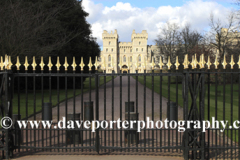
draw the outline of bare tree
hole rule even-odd
[[[221,60],[225,54],[230,53],[232,54],[239,46],[239,32],[237,32],[238,24],[237,26],[236,16],[234,12],[232,12],[228,15],[227,20],[228,20],[227,24],[225,24],[219,19],[215,20],[215,19],[212,13],[210,16],[210,24],[211,30],[209,36],[211,37],[209,38],[211,43],[210,45],[216,54],[217,53],[219,56]]]
[[[178,49],[179,41],[179,26],[175,23],[173,23],[167,22],[165,27],[159,28],[161,29],[161,33],[159,34],[157,39],[155,41],[158,46],[160,50],[160,54],[164,55],[166,60],[170,55],[171,61],[171,63],[175,63],[175,59],[176,53],[179,48]]]

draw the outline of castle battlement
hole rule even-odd
[[[118,36],[117,31],[115,28],[114,32],[114,34],[112,30],[109,34],[105,29],[103,32],[102,37],[103,39],[107,39],[111,38],[109,39],[114,38],[118,39]]]

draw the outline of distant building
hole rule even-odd
[[[115,73],[119,73],[120,69],[119,64],[121,59],[122,61],[122,71],[124,72],[128,72],[128,62],[130,62],[130,64],[129,69],[130,73],[135,73],[137,69],[139,73],[143,73],[144,71],[144,65],[145,59],[147,63],[146,70],[151,70],[151,66],[150,65],[152,61],[152,57],[154,57],[154,62],[157,63],[159,62],[159,55],[160,51],[156,45],[148,45],[147,42],[148,38],[148,34],[146,30],[143,30],[142,33],[136,33],[134,29],[131,36],[131,42],[120,42],[118,41],[119,37],[116,29],[113,34],[113,32],[109,33],[105,30],[104,30],[102,35],[103,45],[103,50],[101,51],[101,55],[99,60],[101,69],[106,69],[106,73],[112,73],[112,69],[113,69]],[[136,66],[137,61],[138,62],[138,66]]]

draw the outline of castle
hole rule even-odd
[[[140,33],[136,33],[134,29],[131,36],[131,42],[119,42],[119,37],[116,29],[113,34],[113,32],[109,33],[105,30],[104,30],[102,35],[103,45],[103,49],[101,53],[99,61],[100,65],[100,69],[102,69],[106,70],[106,73],[112,73],[112,69],[113,70],[115,74],[120,72],[120,68],[119,64],[121,63],[121,66],[122,72],[126,72],[135,73],[137,69],[139,73],[143,73],[145,68],[145,66],[147,71],[152,69],[150,65],[152,61],[152,57],[155,55],[159,55],[160,51],[156,45],[148,45],[147,42],[148,38],[148,34],[146,30],[144,30]],[[157,63],[158,58],[154,57],[154,62]],[[146,61],[146,67],[145,65],[145,60]]]

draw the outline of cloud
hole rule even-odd
[[[119,2],[115,5],[111,7],[105,7],[101,4],[96,4],[90,0],[84,0],[83,4],[85,11],[89,13],[87,20],[92,26],[92,32],[93,36],[97,38],[97,41],[101,47],[102,43],[102,34],[103,30],[107,30],[109,32],[112,30],[117,29],[121,41],[129,42],[131,39],[131,33],[134,28],[136,32],[140,32],[143,30],[147,30],[149,36],[148,43],[150,44],[154,44],[154,40],[160,32],[159,33],[159,28],[163,26],[167,21],[174,22],[178,23],[180,27],[184,26],[186,23],[190,24],[192,28],[201,31],[205,30],[209,25],[209,21],[210,13],[213,13],[215,17],[220,19],[226,22],[226,16],[231,9],[225,7],[221,5],[215,1],[206,1],[198,0],[188,1],[182,6],[175,7],[169,6],[150,7],[144,8],[133,7],[130,3],[125,3]],[[148,2],[151,3],[151,1]]]

